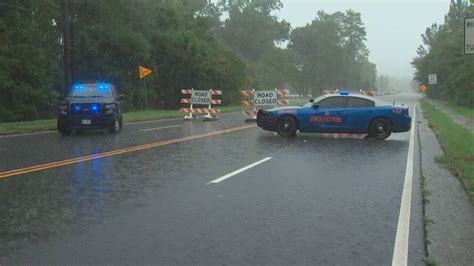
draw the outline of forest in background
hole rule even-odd
[[[69,1],[72,42],[73,83],[92,82],[111,82],[123,93],[129,110],[141,109],[144,105],[145,92],[143,82],[138,75],[138,66],[143,65],[154,72],[146,78],[149,104],[151,108],[177,109],[179,104],[179,88],[220,88],[224,90],[223,101],[225,105],[239,102],[238,91],[251,88],[259,89],[288,88],[294,93],[319,95],[321,90],[329,88],[373,89],[377,77],[376,66],[368,60],[369,51],[366,46],[366,32],[360,13],[350,10],[330,14],[323,11],[315,11],[315,18],[305,26],[293,28],[288,22],[277,17],[273,14],[283,6],[280,0],[130,0],[2,0],[0,7],[0,122],[30,120],[55,116],[57,99],[64,90],[63,50],[61,1]],[[431,60],[428,53],[420,52],[420,58],[416,59],[416,66],[423,65],[422,61]]]

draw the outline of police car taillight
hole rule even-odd
[[[396,114],[408,116],[409,112],[409,111],[408,107],[404,107],[396,106],[392,109],[392,112]]]

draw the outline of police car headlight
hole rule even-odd
[[[106,113],[114,113],[115,108],[115,104],[107,104],[105,105]]]

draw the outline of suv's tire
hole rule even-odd
[[[72,133],[72,129],[68,127],[64,121],[58,119],[57,124],[57,128],[60,134],[64,136],[68,136]]]
[[[72,131],[71,129],[63,128],[58,128],[58,132],[59,131],[61,135],[66,136],[67,136],[71,135]]]
[[[277,132],[280,136],[285,137],[292,137],[296,136],[297,128],[297,122],[295,118],[291,116],[287,115],[285,115],[277,120],[276,126]]]
[[[116,119],[115,117],[114,122],[111,128],[109,129],[110,133],[114,133],[115,134],[119,133],[122,127],[121,119],[117,118]]]
[[[369,136],[376,139],[380,140],[384,140],[388,138],[391,135],[392,131],[392,125],[390,121],[386,119],[382,118],[377,118],[372,121],[369,127]]]

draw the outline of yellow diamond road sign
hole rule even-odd
[[[429,89],[428,88],[425,84],[422,84],[420,87],[420,91],[424,93],[425,92]]]
[[[139,66],[139,73],[140,79],[142,79],[151,73],[153,72],[149,69],[142,66]]]

